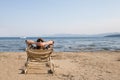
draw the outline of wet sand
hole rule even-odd
[[[30,70],[29,69],[28,74],[21,74],[21,70],[23,69],[25,61],[26,61],[26,53],[24,52],[1,52],[0,55],[0,80],[120,80],[120,52],[54,52],[52,55],[52,61],[54,62],[55,66],[55,72],[53,75],[46,73],[42,73],[41,71],[37,70],[37,72],[33,70],[34,71]],[[43,71],[46,71],[46,69],[43,69]]]

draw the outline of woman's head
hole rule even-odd
[[[43,42],[45,41],[41,38],[39,38],[38,37],[37,42]]]

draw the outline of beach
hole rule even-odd
[[[55,66],[55,72],[52,76],[52,74],[44,73],[39,72],[39,70],[36,74],[34,71],[28,71],[28,74],[22,74],[21,71],[23,69],[25,61],[26,61],[26,52],[1,52],[0,55],[0,80],[120,80],[120,52],[104,51],[100,51],[102,52],[54,52],[52,55],[52,60]]]

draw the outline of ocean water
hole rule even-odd
[[[57,52],[77,52],[92,51],[120,51],[120,37],[44,37],[42,38],[46,41],[50,40],[54,40],[55,42],[54,47],[54,51]],[[11,37],[0,37],[0,52],[24,52],[26,47],[25,40],[29,39],[33,40],[37,40],[37,38],[35,37],[27,38]]]

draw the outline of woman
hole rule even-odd
[[[54,41],[50,40],[51,41],[45,41],[41,38],[39,38],[36,42],[32,40],[26,40],[26,44],[29,46],[30,45],[35,44],[37,49],[45,49],[51,47],[49,46],[54,44]]]

